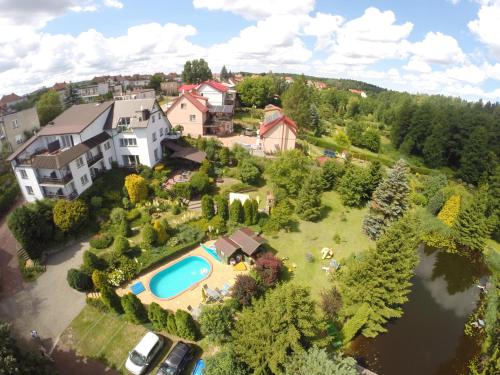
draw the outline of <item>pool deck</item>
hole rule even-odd
[[[222,289],[225,284],[233,285],[235,281],[236,276],[248,272],[234,271],[232,267],[219,262],[200,246],[199,246],[188,253],[171,260],[160,265],[153,270],[138,277],[123,287],[116,290],[117,294],[121,296],[130,292],[130,287],[138,281],[142,282],[146,290],[137,295],[143,304],[150,304],[154,301],[164,308],[174,311],[178,309],[182,309],[188,311],[188,305],[195,309],[202,303],[202,287],[206,284],[209,288],[213,289],[217,288]],[[212,270],[211,274],[206,278],[177,296],[167,300],[158,298],[151,293],[149,286],[149,280],[159,271],[187,257],[195,255],[203,257],[211,264]],[[216,241],[209,241],[204,244],[210,246]]]

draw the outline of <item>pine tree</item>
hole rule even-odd
[[[214,202],[211,196],[209,195],[205,195],[202,197],[201,204],[202,214],[203,218],[209,220],[215,215],[214,206]]]
[[[491,224],[486,217],[487,200],[488,198],[486,188],[482,187],[479,192],[477,192],[472,201],[461,210],[452,229],[453,236],[459,244],[466,248],[480,253],[484,248],[488,237],[491,231]]]
[[[315,104],[311,104],[309,108],[310,120],[310,127],[313,131],[314,132],[314,136],[318,137],[321,136],[321,130],[320,117],[317,108]]]
[[[371,310],[366,322],[361,327],[362,334],[367,337],[374,337],[379,334],[386,331],[385,325],[390,319],[402,316],[401,305],[407,302],[411,285],[410,281],[414,273],[414,269],[418,261],[418,256],[416,250],[419,241],[418,234],[418,222],[416,217],[410,216],[401,219],[388,228],[378,241],[375,250],[371,250],[362,258],[354,259],[346,268],[339,278],[339,287],[343,302],[342,315],[346,321],[354,316],[363,304],[367,303]]]
[[[244,216],[244,221],[245,225],[252,225],[253,219],[253,207],[252,203],[250,199],[248,199],[244,202],[243,206]]]
[[[216,196],[215,201],[217,211],[217,215],[221,217],[224,221],[228,219],[229,215],[228,201],[227,198],[221,195],[217,195],[219,196]]]
[[[227,80],[229,78],[229,74],[225,65],[223,65],[223,66],[220,73],[220,80],[223,81]]]
[[[236,223],[242,223],[244,218],[243,207],[240,200],[236,199],[231,203],[229,211],[229,218],[231,222]]]
[[[318,173],[312,173],[305,181],[299,193],[297,202],[296,211],[300,218],[309,221],[313,221],[318,220],[321,215],[321,193],[322,179]]]
[[[408,197],[410,190],[408,183],[408,169],[406,164],[403,160],[399,160],[394,166],[390,173],[378,186],[373,195],[372,208],[370,213],[364,218],[363,228],[366,234],[373,239],[377,239],[381,234],[385,226],[398,219],[403,216],[408,207]]]
[[[70,82],[67,87],[65,95],[65,107],[66,109],[74,105],[79,104],[80,104],[81,100],[81,99],[74,85]]]
[[[282,96],[282,103],[285,114],[294,120],[300,128],[307,128],[310,120],[309,112],[309,108],[311,100],[311,89],[307,85],[305,77],[301,76],[295,80]]]
[[[259,205],[257,200],[253,199],[252,202],[252,224],[257,224],[259,219]]]

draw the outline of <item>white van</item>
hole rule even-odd
[[[160,351],[163,345],[163,339],[159,336],[152,332],[147,332],[145,335],[132,351],[130,352],[125,365],[126,369],[130,372],[135,375],[139,375],[143,374],[151,363],[154,358]]]

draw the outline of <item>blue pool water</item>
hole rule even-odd
[[[155,274],[150,280],[149,287],[152,293],[159,298],[171,298],[190,288],[190,287],[206,278],[210,273],[211,269],[211,265],[205,258],[198,256],[189,256]]]
[[[215,259],[220,262],[222,261],[221,259],[214,248],[209,247],[205,246],[207,245],[201,244],[201,247]]]

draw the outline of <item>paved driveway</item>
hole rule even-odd
[[[66,279],[67,271],[71,268],[77,268],[82,262],[83,251],[88,247],[88,243],[84,242],[75,244],[52,256],[48,259],[46,272],[41,275],[37,280],[31,283],[24,283],[24,287],[13,295],[3,298],[0,302],[0,319],[11,323],[14,336],[20,339],[30,340],[30,331],[34,329],[38,331],[46,349],[51,349],[56,343],[59,336],[85,305],[85,294],[77,292],[68,286]]]

